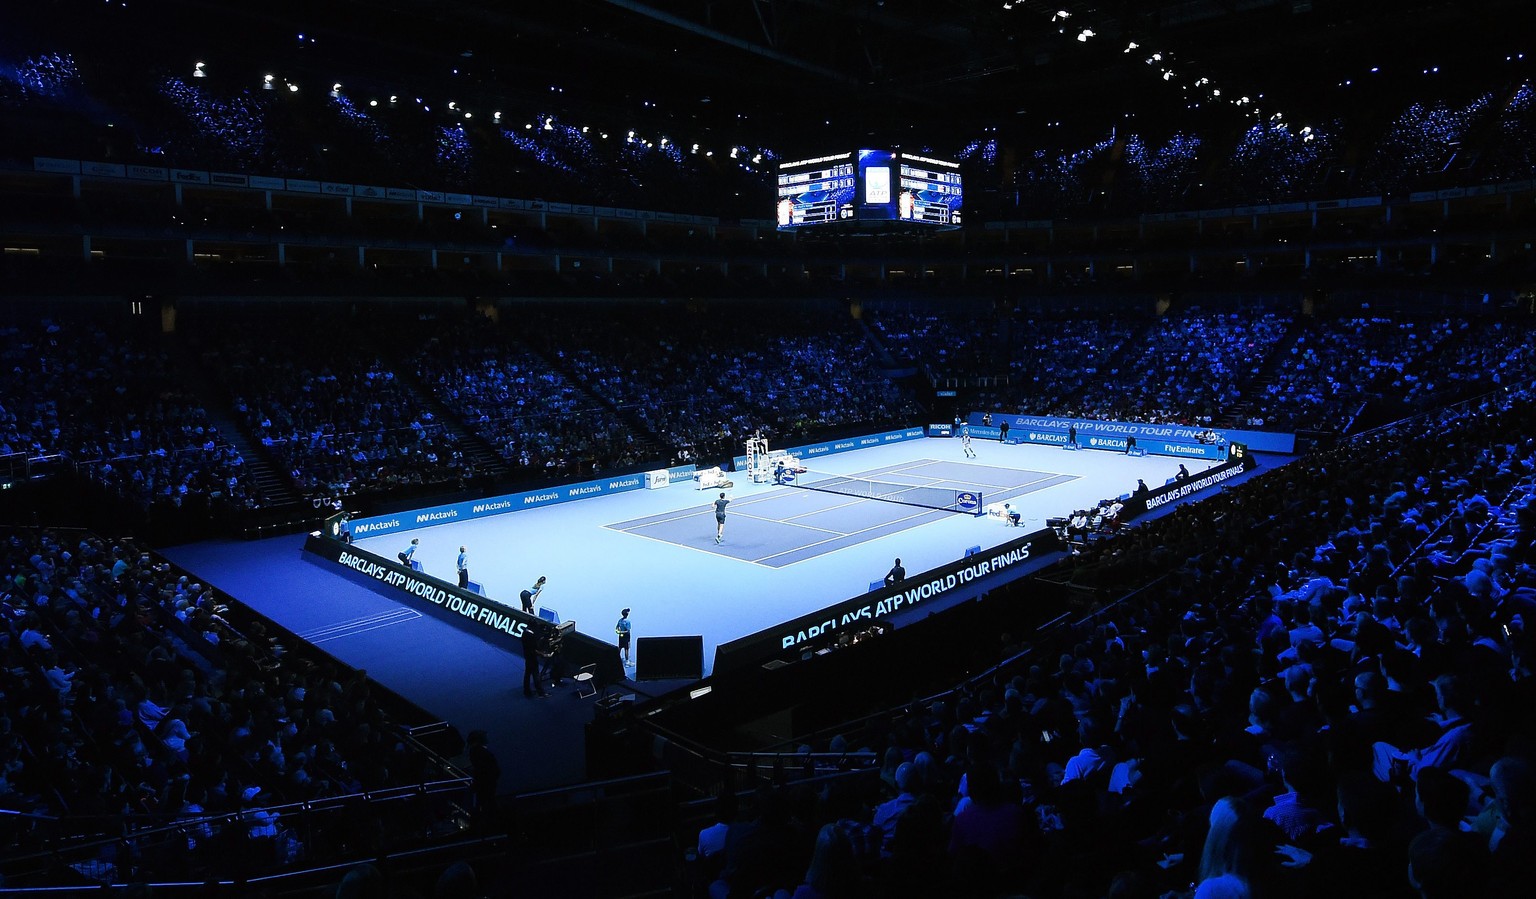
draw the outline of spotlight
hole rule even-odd
[[[204,63],[200,61],[195,63],[194,68],[193,77],[198,78],[206,77],[206,74],[204,70]]]
[[[369,101],[369,107],[377,107],[379,102],[375,99]]]
[[[291,83],[290,82],[287,86],[290,93],[296,93],[299,89],[298,85]]]
[[[270,74],[266,74],[263,79],[263,90],[274,90],[274,75]]]
[[[1077,40],[1080,42],[1085,42],[1096,34],[1090,29],[1084,28],[1077,36]]]

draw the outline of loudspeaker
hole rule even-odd
[[[703,636],[675,636],[671,637],[638,637],[635,641],[636,680],[685,679],[695,680],[703,677]]]

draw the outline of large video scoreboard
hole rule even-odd
[[[855,193],[855,169],[854,154],[848,153],[780,165],[778,180],[778,198],[777,221],[781,229],[853,219]]]
[[[777,223],[780,230],[835,223],[852,224],[907,223],[944,228],[960,227],[963,201],[962,181],[958,163],[894,150],[866,149],[781,164],[778,179]]]

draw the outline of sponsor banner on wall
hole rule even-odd
[[[994,425],[1006,419],[1010,427],[1010,438],[1031,442],[1064,444],[1068,427],[1077,427],[1080,446],[1087,446],[1087,437],[1120,438],[1122,451],[1126,435],[1136,436],[1139,449],[1159,454],[1148,441],[1159,440],[1178,446],[1209,446],[1199,442],[1198,436],[1208,428],[1171,424],[1158,424],[1005,414],[993,412],[992,418]],[[1294,453],[1295,434],[1286,432],[1267,432],[1225,428],[1215,430],[1226,442],[1243,442],[1256,451]],[[973,437],[996,440],[998,434],[996,427],[988,428],[980,425],[982,414],[973,412],[968,418]],[[1224,452],[1210,456],[1180,451],[1165,454],[1197,458],[1225,458]],[[1031,438],[1029,434],[1037,435],[1039,439]]]
[[[787,448],[785,450],[803,460],[813,457],[844,452],[897,442],[926,437],[925,429],[921,427],[913,427],[895,431]],[[744,471],[747,463],[746,455],[733,457],[733,471]]]
[[[444,193],[443,198],[444,202],[449,204],[467,206],[472,205],[472,195],[459,193]]]
[[[426,190],[417,190],[415,193],[415,199],[424,202],[431,202],[440,203],[444,202],[444,195],[442,192]]]
[[[265,190],[281,190],[286,189],[286,179],[275,177],[251,175],[248,182],[250,187]]]
[[[350,531],[356,539],[474,519],[596,496],[644,489],[645,479],[644,472],[553,487],[542,490],[503,495],[353,520]],[[692,478],[694,466],[680,466],[669,470],[669,483]]]
[[[787,661],[835,642],[846,632],[857,631],[899,611],[920,605],[969,585],[978,580],[1007,572],[1061,546],[1053,530],[1044,529],[954,562],[909,577],[904,581],[842,602],[717,646],[713,675],[759,666],[776,659]]]
[[[493,600],[460,589],[446,582],[349,544],[312,534],[306,539],[305,550],[376,581],[380,584],[400,591],[432,610],[441,610],[458,616],[476,627],[492,631],[499,637],[520,639],[529,626],[539,626],[538,619]]]
[[[416,192],[411,189],[391,187],[387,189],[386,194],[387,198],[391,200],[397,200],[412,201],[417,199]]]
[[[126,176],[126,167],[122,164],[99,162],[84,162],[81,166],[82,174],[121,178]]]
[[[296,192],[317,194],[321,192],[321,183],[318,181],[302,179],[286,179],[286,189],[290,191]]]
[[[354,188],[354,196],[369,199],[383,199],[387,197],[387,188],[379,186],[356,185]]]
[[[171,169],[171,180],[178,183],[203,184],[210,184],[210,176],[208,172],[202,171],[179,169]]]
[[[1252,457],[1246,455],[1240,459],[1235,459],[1207,470],[1191,478],[1166,485],[1139,497],[1134,495],[1126,502],[1121,514],[1122,520],[1130,520],[1144,513],[1179,501],[1201,491],[1217,486],[1239,475],[1257,463]]]
[[[334,196],[354,196],[354,186],[348,183],[322,182],[321,188],[323,194]]]
[[[169,169],[162,167],[131,164],[126,166],[126,176],[132,179],[143,180],[166,181],[169,177]]]
[[[34,157],[34,171],[43,172],[69,174],[79,174],[81,169],[81,163],[76,160],[42,157]]]
[[[517,651],[521,651],[521,640],[526,630],[549,628],[549,624],[497,600],[460,588],[449,582],[416,571],[391,560],[339,541],[312,534],[306,539],[305,550],[375,581],[379,586],[395,591],[402,601],[423,612],[448,621],[487,642]],[[576,631],[565,634],[560,654],[567,672],[591,666],[595,679],[604,683],[615,683],[623,679],[624,673],[615,643]]]
[[[209,176],[211,184],[236,187],[245,187],[249,186],[249,177],[241,174],[212,172]]]

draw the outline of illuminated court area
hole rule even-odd
[[[997,519],[749,481],[734,473],[723,543],[715,545],[714,501],[719,490],[696,490],[686,481],[658,490],[640,490],[358,540],[356,545],[391,560],[413,537],[422,540],[415,557],[429,574],[452,580],[459,547],[467,547],[471,577],[488,596],[516,607],[520,590],[547,576],[539,604],[593,637],[614,640],[613,626],[622,608],[631,608],[635,637],[702,635],[706,674],[712,666],[716,646],[868,591],[900,557],[910,575],[954,561],[974,546],[989,548],[1046,525],[1044,521],[1131,491],[1139,478],[1156,487],[1175,473],[1181,459],[976,442],[979,459],[966,460],[960,441],[936,438],[890,444],[816,459],[815,475],[859,475],[903,483],[944,485],[979,491],[985,504],[1007,501],[1021,512],[1021,529]]]

